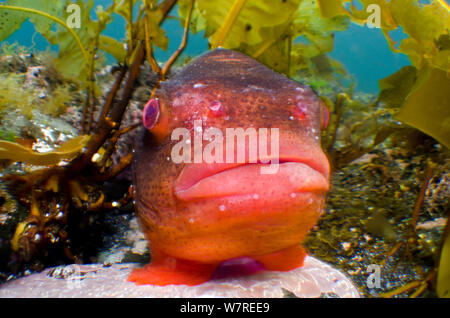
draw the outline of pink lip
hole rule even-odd
[[[181,201],[187,201],[205,198],[223,197],[237,195],[251,195],[264,198],[301,192],[326,192],[329,187],[329,162],[319,146],[288,140],[280,140],[279,151],[279,167],[273,174],[261,174],[261,167],[271,164],[253,163],[192,163],[185,166],[175,183],[175,194]],[[263,159],[276,159],[269,157]]]

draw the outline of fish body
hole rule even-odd
[[[269,69],[246,55],[225,49],[216,49],[196,59],[169,80],[164,82],[144,108],[143,121],[145,127],[136,140],[133,162],[133,196],[140,226],[148,241],[152,259],[148,265],[131,273],[128,280],[141,284],[165,285],[172,284],[198,285],[212,278],[226,277],[230,273],[248,274],[263,269],[267,270],[286,271],[302,266],[305,255],[301,242],[320,217],[329,183],[329,163],[320,146],[320,130],[327,122],[327,109],[311,89]],[[242,138],[227,134],[231,128],[248,134]]]

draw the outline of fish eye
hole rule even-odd
[[[164,103],[161,104],[159,98],[151,98],[144,107],[142,116],[143,120],[143,124],[146,129],[160,142],[169,134],[169,116],[167,110],[164,106]]]
[[[159,100],[157,99],[150,99],[144,107],[143,112],[143,124],[146,129],[151,130],[157,123],[160,115],[160,111]]]
[[[328,127],[330,117],[328,109],[323,103],[321,103],[320,116],[320,125],[322,131]]]

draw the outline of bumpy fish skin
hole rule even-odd
[[[151,103],[158,107],[158,117],[152,111],[150,119],[158,118],[156,124],[142,130],[136,141],[133,162],[133,195],[140,225],[149,243],[152,259],[149,265],[132,273],[128,280],[141,284],[165,285],[170,284],[196,285],[209,280],[221,268],[245,259],[253,260],[268,270],[290,270],[301,266],[305,255],[300,243],[319,218],[328,186],[329,172],[328,160],[320,147],[320,131],[326,111],[321,101],[310,88],[288,79],[241,53],[223,49],[216,49],[194,60],[171,79],[162,83]],[[210,127],[220,128],[225,136],[225,128],[279,128],[279,168],[278,173],[265,175],[258,173],[260,165],[228,163],[174,163],[171,156],[172,147],[179,141],[170,139],[173,130],[180,127],[188,128],[194,141],[194,120],[201,121],[203,133]]]

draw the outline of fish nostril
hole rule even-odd
[[[209,115],[215,117],[217,117],[225,115],[225,111],[223,106],[221,102],[216,100],[212,100],[208,106],[209,110]]]
[[[159,103],[158,99],[151,99],[145,106],[143,112],[143,121],[144,127],[148,129],[149,130],[153,128],[156,124],[158,121],[160,113]]]
[[[303,121],[304,120],[306,119],[307,108],[305,104],[302,102],[298,102],[297,101],[296,106],[293,110],[293,113],[296,118]]]

